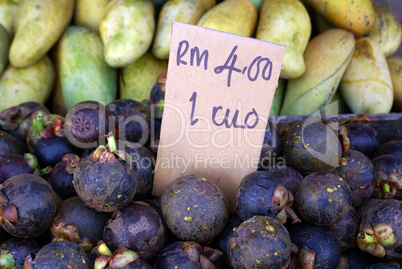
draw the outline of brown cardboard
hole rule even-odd
[[[235,212],[235,197],[239,183],[245,175],[256,170],[258,162],[269,112],[281,69],[283,55],[285,50],[285,46],[178,22],[174,22],[173,26],[165,95],[165,102],[154,182],[153,195],[161,197],[168,184],[178,177],[192,174],[199,175],[214,181],[225,193],[229,203],[231,212]],[[220,70],[215,67],[224,65],[236,45],[237,47],[231,59],[237,57],[234,66],[242,72],[233,71],[229,80],[227,69]],[[265,74],[266,81],[262,77],[262,69],[269,60],[260,61],[259,75],[255,81],[251,81],[256,74],[258,57],[270,59],[272,66],[270,77],[267,66]],[[226,109],[230,109],[229,124],[238,110],[237,123],[227,128],[225,124],[218,126],[226,113]],[[205,56],[197,63],[196,57],[191,61],[191,50],[197,56],[196,46],[200,56],[207,49],[208,61]],[[214,107],[223,107],[216,113],[215,122],[212,118]],[[254,58],[256,63],[252,66]]]

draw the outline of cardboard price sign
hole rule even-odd
[[[224,191],[232,212],[235,210],[235,198],[238,187],[243,177],[257,169],[266,126],[275,90],[281,70],[285,46],[178,22],[173,22],[172,35],[165,94],[164,108],[153,190],[153,195],[161,197],[165,188],[175,179],[185,175],[199,175],[215,182]]]

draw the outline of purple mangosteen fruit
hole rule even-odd
[[[85,252],[81,247],[74,243],[67,241],[55,241],[46,245],[39,250],[36,255],[34,254],[29,255],[25,260],[24,264],[24,268],[29,269],[40,269],[61,268],[88,269],[92,268],[90,262]]]
[[[402,202],[394,199],[371,199],[362,206],[356,211],[361,218],[361,223],[359,229],[359,233],[357,237],[357,244],[361,250],[369,253],[384,260],[397,260],[402,259]]]
[[[41,247],[32,239],[25,239],[17,238],[13,237],[13,238],[7,240],[3,242],[0,246],[0,267],[5,269],[10,268],[15,268],[15,266],[23,266],[25,258],[31,253],[36,254]]]
[[[342,154],[342,150],[340,142],[335,132],[318,118],[309,118],[302,121],[297,121],[291,125],[286,131],[284,135],[283,148],[283,153],[286,160],[286,164],[297,170],[304,175],[316,172],[333,172],[339,163]]]
[[[240,183],[237,191],[236,200],[236,204],[237,214],[244,220],[248,219],[255,215],[261,215],[278,218],[283,225],[286,221],[287,215],[291,217],[293,222],[298,222],[300,221],[296,215],[290,207],[293,202],[293,196],[285,187],[279,179],[275,178],[273,173],[262,171],[256,171],[245,176]]]
[[[309,223],[303,222],[291,226],[288,230],[292,243],[298,247],[297,261],[301,268],[309,268],[320,269],[337,268],[341,258],[341,248],[336,238],[326,227],[318,226]]]
[[[163,217],[167,225],[172,232],[174,234],[182,240],[195,241],[200,243],[204,243],[210,241],[222,231],[226,224],[228,217],[228,205],[224,192],[213,182],[200,176],[190,175],[173,180],[164,191],[162,197],[161,205]]]
[[[362,153],[355,150],[349,149],[343,153],[340,163],[335,172],[348,183],[352,192],[352,207],[358,207],[364,204],[372,195],[374,191],[376,175],[375,171],[374,166],[368,158]]]
[[[286,268],[291,259],[291,251],[292,245],[288,231],[278,220],[270,217],[257,215],[244,221],[237,227],[229,238],[229,241],[227,245],[227,251],[230,263],[233,268],[264,268],[279,269]]]
[[[13,236],[21,238],[32,238],[45,232],[50,225],[56,213],[56,197],[49,183],[39,176],[32,174],[21,174],[10,178],[1,185],[0,201],[1,221],[3,228]]]
[[[54,240],[63,240],[70,241],[79,245],[87,252],[91,251],[96,246],[97,242],[103,239],[103,230],[106,223],[109,219],[111,215],[103,212],[99,212],[92,208],[86,206],[82,200],[77,196],[62,201],[58,207],[56,214],[50,227],[50,231]]]
[[[297,214],[304,220],[313,224],[323,226],[328,226],[336,223],[342,220],[349,212],[352,205],[352,192],[347,182],[342,178],[332,173],[314,173],[305,177],[300,183],[297,188],[294,199],[294,206]]]
[[[101,145],[87,157],[79,161],[78,165],[74,168],[73,181],[74,187],[79,197],[83,200],[86,205],[99,211],[108,212],[113,212],[126,206],[133,200],[137,188],[136,177],[130,165],[129,155],[125,152],[117,150],[113,135],[108,135],[108,147]]]
[[[103,240],[110,249],[114,251],[121,247],[125,247],[136,252],[141,258],[148,261],[156,256],[157,253],[165,246],[166,238],[166,228],[162,219],[158,212],[147,203],[140,201],[136,201],[131,204],[113,213],[112,217],[108,220],[104,228],[103,235]]]
[[[146,145],[149,140],[150,114],[146,107],[141,103],[137,101],[130,99],[120,99],[112,102],[107,105],[107,107],[112,113],[115,117],[115,121],[119,127],[119,140],[128,141],[142,145]]]

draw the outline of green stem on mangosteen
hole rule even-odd
[[[39,132],[44,129],[44,126],[43,115],[40,114],[38,115],[32,119],[33,136],[38,139],[40,139]]]
[[[107,146],[110,152],[113,152],[117,150],[116,141],[112,133],[110,132],[106,137],[108,142]]]
[[[40,176],[46,175],[51,173],[53,169],[51,166],[47,166],[47,167],[41,169],[40,172]]]
[[[390,193],[390,187],[388,183],[384,183],[383,186],[383,190],[384,194],[389,193]]]
[[[103,241],[99,241],[97,245],[93,250],[93,251],[95,251],[95,255],[96,254],[104,256],[111,256],[114,254],[111,251]]]
[[[2,249],[0,251],[0,268],[5,269],[11,269],[15,268],[15,261],[13,255],[8,251],[10,250]]]

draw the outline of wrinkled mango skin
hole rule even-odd
[[[195,25],[203,14],[217,3],[215,0],[202,0],[198,1],[186,0],[170,0],[165,3],[162,8],[159,14],[158,22],[152,49],[153,53],[157,58],[164,59],[168,59],[170,50],[171,33],[172,23],[173,21],[177,21],[191,24]]]
[[[56,55],[57,59],[60,84],[67,111],[73,106],[81,101],[92,100],[107,104],[116,99],[117,89],[117,70],[109,66],[105,61],[103,54],[103,44],[97,32],[83,27],[75,26],[70,26],[64,33],[57,46],[57,50]]]
[[[45,56],[28,67],[22,68],[17,68],[10,65],[5,70],[0,78],[0,95],[2,96],[0,104],[0,110],[13,106],[16,106],[24,102],[32,101],[44,104],[52,91],[55,79],[55,71],[52,63],[48,56]]]
[[[306,66],[306,70],[303,75],[295,79],[289,79],[287,88],[280,114],[283,115],[310,115],[329,104],[338,87],[340,81],[352,57],[355,47],[355,39],[352,33],[342,29],[332,29],[315,36],[309,43],[304,54],[304,58]]]
[[[11,40],[7,31],[0,23],[0,76],[6,67],[8,62],[8,56]]]
[[[256,34],[257,39],[263,40],[284,45],[286,46],[286,48],[283,60],[283,69],[280,76],[287,79],[296,78],[302,75],[305,70],[305,65],[303,55],[310,38],[312,26],[308,12],[302,3],[298,0],[265,0],[261,8]]]
[[[120,73],[120,97],[123,99],[133,99],[139,102],[149,99],[152,88],[157,81],[158,75],[163,72],[167,72],[168,62],[167,60],[162,60],[157,58],[151,53],[147,53],[132,64],[122,69]]]
[[[394,15],[392,8],[387,2],[386,0],[373,0],[373,5],[376,11],[375,16],[375,25],[373,29],[369,34],[370,37],[379,43],[380,46],[384,53],[385,57],[389,57],[393,55],[397,50],[401,44],[402,36],[402,29],[401,24],[397,16]]]
[[[373,29],[375,22],[375,11],[371,1],[372,0],[307,0],[305,1],[312,6],[314,10],[320,14],[332,24],[337,27],[353,32],[356,37],[362,36],[368,33]]]
[[[354,114],[363,113],[389,113],[391,109],[393,101],[393,88],[390,74],[384,54],[379,44],[369,37],[363,37],[356,40],[356,48],[352,58],[342,78],[340,85],[340,91],[344,99]]]
[[[58,40],[69,23],[72,17],[74,5],[74,0],[21,0],[18,9],[19,14],[16,33],[11,45],[10,50],[9,59],[11,64],[16,67],[25,67],[34,63],[39,59],[43,57]]]
[[[221,31],[230,33],[249,37],[253,35],[257,22],[258,13],[256,8],[254,4],[248,0],[226,0],[216,5],[206,12],[200,19],[197,24],[199,26]]]
[[[148,49],[151,45],[153,39],[155,27],[154,8],[152,1],[148,0],[113,0],[107,7],[99,29],[100,35],[105,47],[104,52],[106,62],[111,66],[116,68],[120,67],[124,67],[134,62],[142,56]]]

